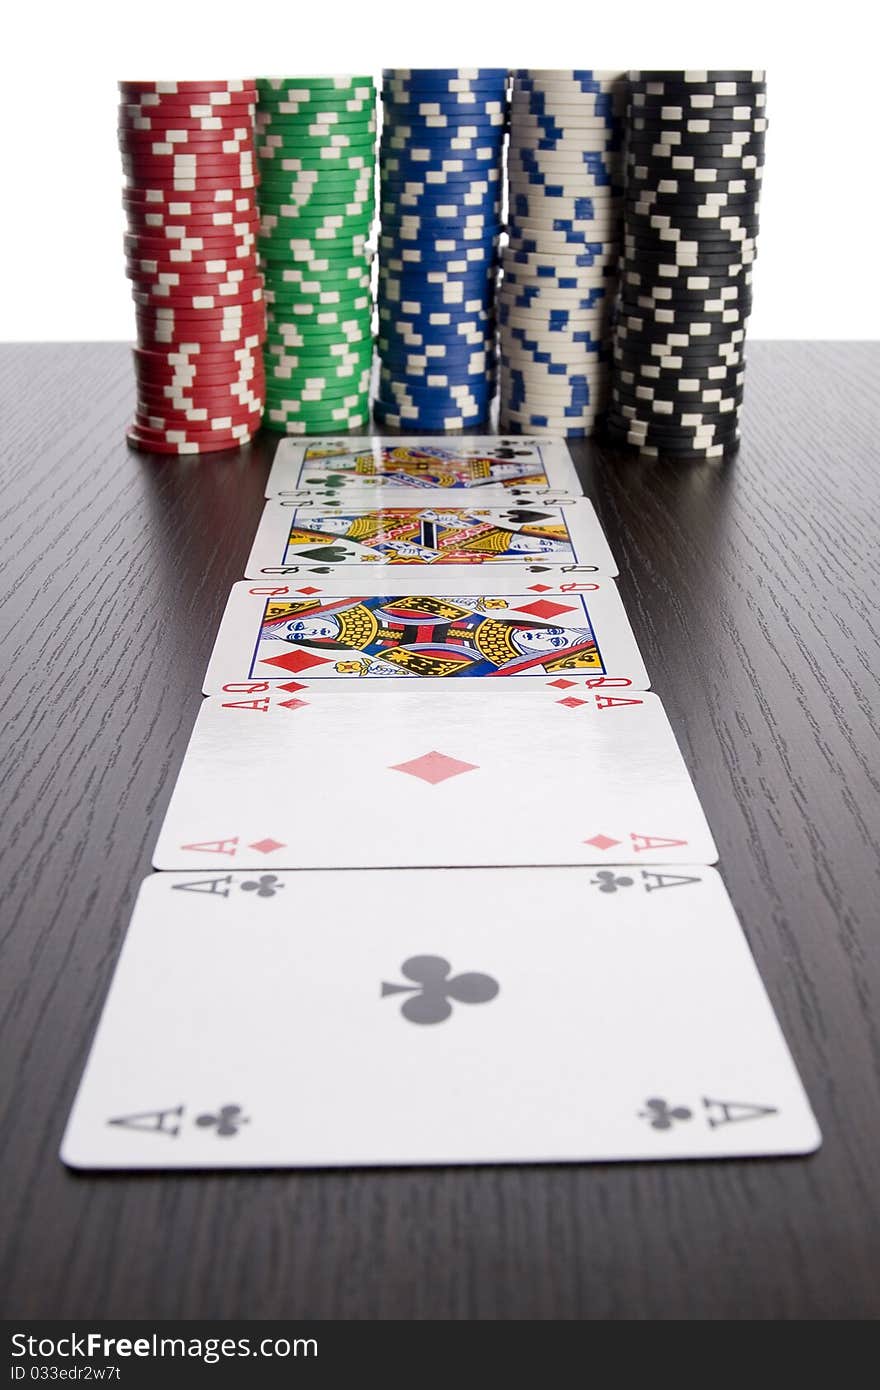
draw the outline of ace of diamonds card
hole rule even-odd
[[[64,1161],[77,1168],[203,1168],[644,1160],[808,1153],[820,1143],[816,1122],[722,883],[710,867],[616,865],[606,867],[286,873],[211,872],[155,875],[143,885],[63,1143]]]
[[[340,682],[305,687],[295,679],[268,690],[266,681],[247,682],[203,701],[155,851],[153,864],[159,869],[298,868],[491,865],[713,862],[717,857],[712,837],[659,698],[619,684],[616,677],[559,677],[532,686],[512,681],[418,681],[379,690],[372,683],[356,697]]]

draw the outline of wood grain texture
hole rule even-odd
[[[721,868],[826,1136],[822,1152],[806,1160],[301,1174],[79,1177],[63,1169],[57,1148],[140,879],[144,874],[200,699],[199,687],[229,586],[240,577],[256,525],[274,439],[217,459],[155,461],[128,451],[123,436],[133,394],[128,352],[121,344],[15,346],[0,349],[4,484],[0,500],[3,792],[0,1009],[0,1289],[6,1317],[861,1318],[880,1314],[880,854],[880,746],[878,686],[880,344],[753,344],[743,446],[737,460],[721,466],[654,464],[580,445],[574,454],[621,566],[620,587],[656,690],[664,700],[720,849]]]

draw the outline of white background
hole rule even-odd
[[[620,0],[612,5],[505,0],[222,0],[144,0],[112,4],[25,1],[6,8],[0,81],[3,194],[0,252],[5,273],[0,301],[0,340],[129,339],[134,320],[122,258],[121,176],[116,131],[117,78],[208,78],[336,71],[380,74],[383,66],[744,67],[767,67],[770,126],[751,337],[877,337],[880,308],[875,260],[880,205],[876,167],[880,96],[877,80],[879,26],[868,3],[783,4],[778,0],[700,0]]]

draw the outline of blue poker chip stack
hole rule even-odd
[[[503,279],[499,290],[500,426],[504,431],[550,432],[574,436],[591,434],[608,401],[613,317],[622,238],[624,121],[627,89],[624,73],[590,70],[517,70],[513,73],[508,164],[508,243],[502,253]]]
[[[502,156],[507,117],[507,69],[384,69],[383,74],[383,129],[380,153],[381,234],[379,244],[378,317],[379,382],[374,414],[384,426],[442,431],[472,427],[487,419],[495,386],[495,293],[502,192]]]
[[[613,442],[635,446],[643,453],[693,459],[720,458],[737,447],[744,386],[744,344],[752,297],[751,280],[756,251],[767,117],[765,76],[761,70],[631,72],[628,84],[624,256],[615,328],[614,369],[607,432]]]

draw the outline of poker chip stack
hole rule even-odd
[[[508,160],[508,243],[502,252],[503,280],[499,291],[500,425],[505,431],[552,432],[573,436],[590,434],[609,396],[612,325],[622,228],[623,186],[623,131],[626,95],[625,74],[604,71],[518,70],[513,73]]]
[[[232,448],[249,439],[262,420],[264,379],[261,347],[265,330],[263,290],[257,255],[253,121],[256,92],[253,82],[130,82],[120,82],[119,137],[126,183],[123,198],[128,228],[125,240],[127,275],[133,281],[138,344],[134,351],[137,391],[136,413],[127,438],[136,447],[155,453],[201,453]]]
[[[755,258],[766,121],[764,73],[749,71],[656,71],[631,73],[627,115],[625,251],[615,336],[613,389],[607,429],[614,442],[636,445],[644,453],[696,458],[719,457],[736,446],[744,379],[744,341],[751,303],[751,265]]]
[[[375,88],[371,76],[335,76],[258,79],[257,150],[261,175],[259,248],[266,279],[267,318],[265,426],[290,434],[333,433],[368,426],[373,345],[370,235],[375,209]]]
[[[506,119],[507,69],[385,69],[383,75],[384,122],[380,154],[381,235],[379,244],[378,315],[380,370],[375,415],[380,424],[440,431],[475,426],[488,416],[495,386],[494,309],[498,241],[501,228],[502,158]]]

